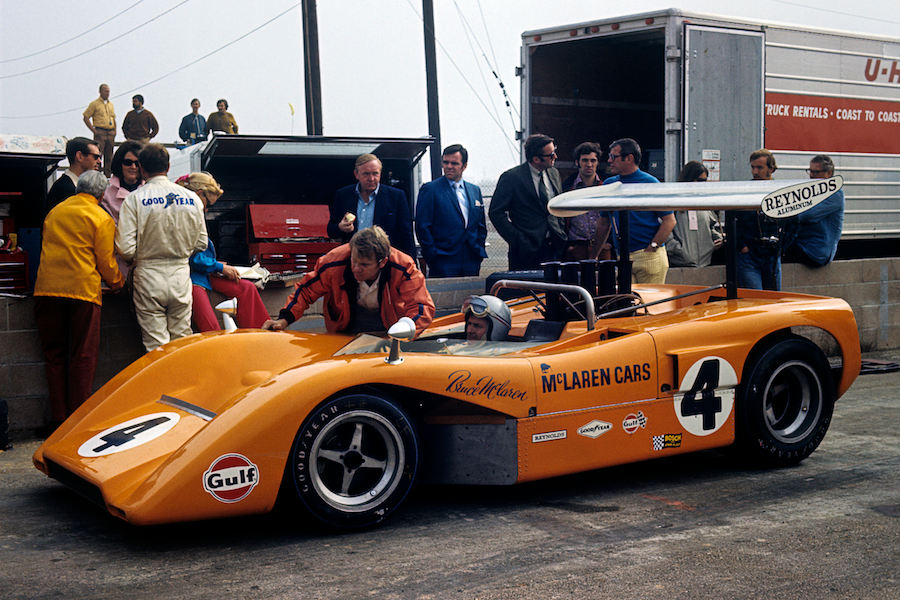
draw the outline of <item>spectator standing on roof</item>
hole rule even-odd
[[[509,270],[539,269],[541,263],[560,259],[564,251],[566,239],[565,226],[563,219],[550,215],[547,205],[550,199],[560,193],[562,186],[559,172],[554,166],[557,155],[554,139],[543,134],[535,134],[526,139],[524,146],[526,162],[503,173],[498,180],[489,210],[489,217],[497,231],[508,244]]]
[[[308,273],[298,282],[277,319],[265,321],[263,329],[282,330],[299,318],[318,298],[324,298],[323,312],[327,331],[334,333],[384,332],[403,316],[414,320],[417,336],[432,322],[435,309],[434,303],[425,285],[425,279],[410,256],[392,247],[385,232],[378,226],[358,230],[348,243],[336,248],[319,258],[314,271]]]
[[[84,137],[75,137],[67,142],[65,151],[70,166],[64,172],[52,185],[47,195],[47,212],[63,201],[75,194],[78,179],[84,172],[97,169],[100,163],[101,155],[97,144],[93,141]]]
[[[786,242],[785,261],[798,262],[812,268],[824,266],[833,260],[841,237],[845,202],[843,190],[839,190],[826,199],[810,209],[800,214],[790,225],[792,239]],[[816,155],[810,161],[807,171],[811,179],[825,179],[834,176],[834,163],[828,155]]]
[[[443,176],[422,186],[417,197],[416,208],[416,230],[423,257],[427,263],[429,277],[449,277],[478,276],[482,260],[486,257],[485,244],[487,233],[482,195],[479,187],[463,180],[463,173],[467,167],[468,151],[460,144],[453,144],[444,149],[442,156]]]
[[[331,204],[327,230],[329,237],[347,242],[355,232],[377,225],[388,235],[391,246],[415,259],[416,253],[411,214],[406,194],[403,190],[380,183],[382,171],[382,164],[379,158],[373,154],[362,154],[355,161],[354,176],[359,183],[338,189]]]
[[[563,260],[572,261],[588,259],[598,259],[605,260],[611,258],[611,245],[607,242],[602,242],[599,238],[602,233],[601,224],[602,211],[592,210],[577,216],[566,218],[567,246]],[[598,172],[599,162],[603,152],[599,144],[592,142],[584,142],[575,147],[573,154],[574,161],[578,170],[564,181],[562,185],[564,192],[586,187],[599,186],[602,182]]]
[[[101,311],[101,278],[115,292],[123,286],[123,278],[114,259],[115,222],[98,204],[107,186],[107,178],[101,173],[92,169],[80,174],[76,189],[77,193],[51,210],[43,223],[41,261],[38,270],[34,292],[35,316],[43,350],[51,411],[51,425],[55,428],[88,398],[91,392],[98,357]]]
[[[105,176],[109,177],[116,129],[116,122],[114,104],[109,100],[110,90],[108,85],[104,83],[99,86],[99,97],[91,102],[83,113],[83,121],[91,132],[102,156],[102,165]]]
[[[199,99],[195,98],[190,101],[191,113],[183,117],[179,129],[179,135],[181,139],[189,144],[193,144],[198,143],[207,139],[207,119],[198,112],[201,105]]]
[[[145,145],[159,132],[159,125],[154,115],[144,107],[144,99],[142,95],[138,94],[132,97],[133,110],[129,111],[123,121],[122,126],[123,133],[126,139],[136,141]]]
[[[664,283],[669,265],[665,247],[665,242],[675,225],[675,218],[672,211],[628,211],[628,229],[629,247],[625,249],[619,248],[619,252],[627,251],[632,262],[632,283]],[[620,181],[624,184],[639,183],[660,183],[655,177],[639,169],[642,154],[640,147],[634,139],[624,138],[610,143],[608,160],[609,172],[614,175],[604,181],[604,185],[610,184]],[[618,211],[611,217],[614,228],[618,232]],[[610,219],[608,215],[603,227],[608,234]]]
[[[142,331],[143,344],[148,352],[168,342],[191,334],[192,290],[188,260],[193,252],[206,249],[208,242],[202,202],[195,193],[169,181],[166,176],[169,168],[169,154],[161,144],[151,143],[142,149],[139,155],[140,166],[147,183],[128,195],[122,205],[116,235],[116,247],[120,255],[127,261],[133,262],[133,297],[137,319]]]
[[[207,119],[205,132],[208,137],[209,132],[223,132],[229,134],[238,134],[238,126],[233,115],[227,111],[229,105],[226,99],[222,98],[217,101],[217,111],[210,114]]]
[[[714,211],[702,210],[690,210],[675,212],[676,224],[665,245],[669,265],[676,267],[702,267],[710,265],[713,252],[723,244],[723,235],[716,228],[718,219]],[[678,182],[706,182],[708,178],[708,170],[700,161],[690,161],[684,165],[678,177]]]
[[[759,211],[737,211],[737,236],[736,245],[739,250],[736,266],[737,287],[751,289],[781,290],[781,245],[780,241],[781,229],[777,222]],[[749,163],[753,180],[758,181],[771,180],[777,168],[775,157],[769,150],[762,148],[751,153]]]

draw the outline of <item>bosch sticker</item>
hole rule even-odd
[[[653,451],[658,451],[669,448],[679,448],[681,445],[683,433],[676,433],[674,434],[668,434],[652,436],[652,447]]]
[[[140,446],[165,434],[177,424],[180,418],[179,413],[169,412],[162,412],[137,417],[104,430],[83,443],[78,450],[78,454],[83,457],[92,458],[120,452]]]
[[[259,482],[259,472],[257,466],[244,456],[240,454],[233,453],[224,455],[215,459],[203,476],[203,484],[204,490],[211,494],[215,499],[225,503],[237,502],[245,498]]]
[[[686,431],[694,435],[705,436],[714,433],[727,421],[734,405],[735,387],[738,382],[737,375],[729,362],[719,357],[710,356],[698,360],[688,369],[674,398],[674,406],[677,418]]]

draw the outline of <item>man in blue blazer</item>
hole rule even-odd
[[[482,260],[486,257],[485,244],[487,232],[483,200],[480,188],[462,179],[463,173],[467,166],[468,152],[461,144],[454,144],[444,149],[442,156],[442,165],[444,176],[423,185],[419,192],[416,208],[416,232],[428,270],[428,277],[447,277],[478,276]]]
[[[359,183],[341,188],[335,193],[334,200],[330,208],[330,215],[327,230],[329,236],[347,243],[356,231],[377,225],[388,234],[391,246],[407,254],[415,260],[416,252],[412,229],[411,213],[405,192],[399,189],[380,184],[382,165],[380,160],[373,154],[363,154],[356,159],[354,175]]]

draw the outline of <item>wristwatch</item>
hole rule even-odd
[[[653,241],[650,243],[650,247],[655,250],[659,248],[659,244],[657,242]]]

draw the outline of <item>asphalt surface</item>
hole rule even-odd
[[[20,441],[0,458],[0,598],[375,598],[396,599],[711,598],[900,598],[900,398],[900,373],[861,376],[837,405],[831,430],[818,450],[798,467],[776,470],[756,470],[741,466],[728,451],[710,451],[603,470],[510,488],[421,487],[385,525],[373,530],[343,534],[326,532],[282,513],[251,518],[150,528],[134,528],[96,509],[34,469],[30,458],[39,441]],[[881,353],[870,357],[900,361],[900,354]]]

